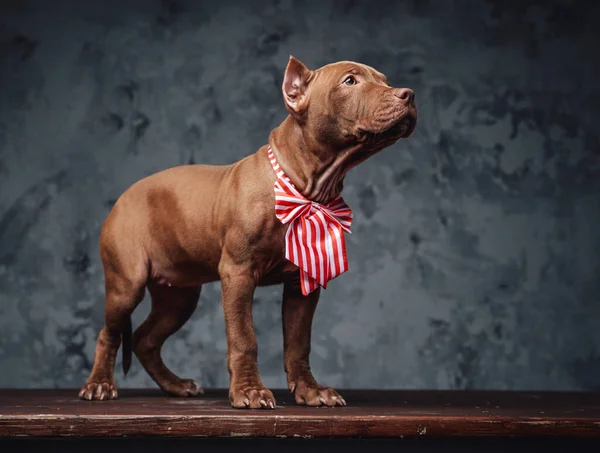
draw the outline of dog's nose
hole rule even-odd
[[[414,102],[414,97],[415,95],[413,90],[408,88],[398,88],[394,90],[394,95],[400,99],[404,100],[408,103],[410,103]]]

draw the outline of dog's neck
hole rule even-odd
[[[337,149],[332,149],[330,145],[325,144],[307,132],[306,128],[302,128],[293,117],[289,116],[270,133],[269,143],[281,168],[295,186],[307,199],[323,204],[329,203],[341,193],[343,186],[343,181],[348,170],[364,159],[356,158],[361,146],[359,145]]]

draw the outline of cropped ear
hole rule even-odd
[[[286,107],[290,114],[294,116],[300,116],[306,109],[308,105],[306,93],[312,72],[299,60],[291,55],[285,71],[282,87],[283,96]]]

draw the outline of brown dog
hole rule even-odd
[[[310,372],[309,359],[312,320],[319,296],[319,288],[306,295],[300,288],[300,269],[285,258],[285,237],[288,226],[276,218],[274,187],[277,176],[268,157],[268,147],[264,146],[257,152],[229,166],[190,165],[172,168],[145,178],[130,187],[118,200],[103,226],[100,239],[100,250],[104,268],[106,297],[105,324],[99,335],[91,375],[79,394],[80,398],[103,400],[118,397],[113,376],[117,350],[123,340],[123,369],[128,373],[132,348],[148,373],[166,393],[179,396],[194,395],[203,392],[194,381],[179,378],[164,365],[160,353],[163,343],[189,319],[197,304],[202,283],[221,280],[228,349],[229,395],[232,406],[239,408],[275,408],[273,393],[262,384],[257,367],[257,346],[252,318],[253,293],[257,286],[283,283],[284,366],[288,384],[298,404],[335,406],[347,404],[336,391],[318,384]],[[285,105],[290,114],[270,135],[269,143],[275,158],[291,182],[306,199],[326,205],[340,194],[347,171],[382,149],[411,134],[416,124],[416,111],[413,90],[391,88],[383,74],[363,64],[343,61],[312,71],[291,56],[285,72],[282,88]],[[152,298],[151,314],[132,336],[130,316],[144,295],[147,286]]]

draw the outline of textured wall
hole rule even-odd
[[[328,385],[354,387],[543,389],[600,389],[600,136],[597,122],[600,110],[598,9],[593,2],[411,1],[387,2],[330,1],[282,2],[118,1],[1,1],[0,17],[0,387],[79,386],[87,376],[103,314],[103,277],[97,246],[100,227],[116,198],[134,181],[166,167],[189,163],[227,164],[255,151],[285,115],[279,88],[289,53],[314,68],[343,58],[367,63],[386,73],[393,84],[415,89],[421,119],[414,134],[351,171],[343,194],[356,213],[353,233],[348,240],[350,271],[333,282],[323,294],[314,325],[312,362],[317,378]],[[165,345],[166,362],[181,376],[197,378],[205,386],[226,386],[225,341],[219,284],[204,286],[200,306],[190,322]],[[268,386],[284,386],[279,287],[258,290],[254,309],[262,376]],[[116,382],[123,386],[154,386],[136,361],[129,376]],[[149,310],[145,302],[134,315],[138,325]]]

